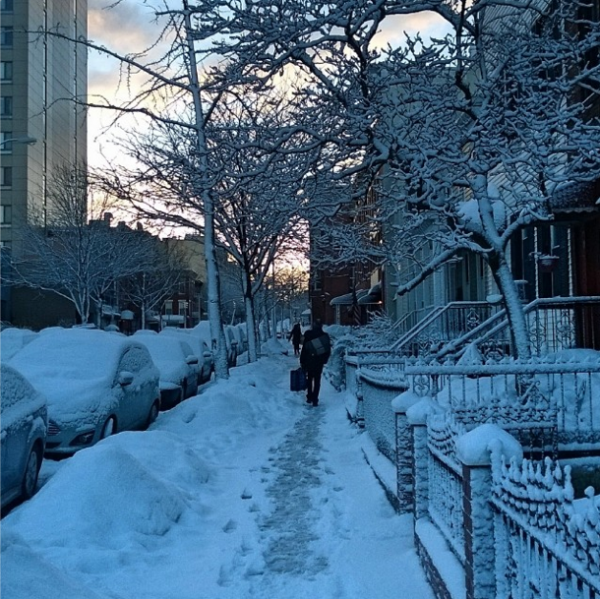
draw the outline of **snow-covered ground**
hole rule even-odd
[[[289,392],[289,370],[297,365],[297,359],[282,354],[279,342],[272,342],[269,354],[257,363],[235,368],[229,381],[205,385],[199,395],[162,414],[149,431],[121,433],[60,462],[44,461],[38,494],[2,519],[1,590],[2,599],[109,599],[242,599],[246,598],[291,599],[433,599],[413,547],[412,518],[395,514],[364,458],[361,448],[366,439],[346,418],[343,397],[325,382],[317,409],[306,404],[302,393]]]

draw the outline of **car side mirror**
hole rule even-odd
[[[121,371],[119,374],[118,380],[120,385],[122,386],[126,386],[130,385],[133,381],[134,377],[133,373],[126,371]]]
[[[191,355],[186,358],[186,363],[190,365],[198,364],[198,358],[195,356]]]

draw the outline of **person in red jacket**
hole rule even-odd
[[[331,353],[331,341],[329,335],[323,331],[321,320],[315,320],[311,329],[305,332],[304,339],[300,356],[300,363],[307,376],[307,403],[317,406],[319,402],[319,395],[321,383],[321,378],[323,369],[329,358]]]

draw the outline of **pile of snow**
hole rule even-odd
[[[6,361],[12,358],[13,356],[30,342],[36,338],[37,334],[31,330],[15,328],[6,328],[0,334],[0,358],[2,361]]]
[[[227,599],[249,597],[257,599],[321,597],[386,599],[394,595],[433,599],[413,547],[412,519],[395,514],[362,455],[363,436],[348,422],[341,397],[325,382],[319,408],[306,405],[303,394],[289,391],[289,371],[298,360],[282,354],[283,344],[273,339],[262,346],[271,355],[232,370],[230,379],[209,385],[203,393],[160,415],[149,431],[120,433],[61,462],[45,461],[41,473],[42,487],[35,497],[6,515],[2,523],[2,597],[13,599],[111,598],[182,599]]]

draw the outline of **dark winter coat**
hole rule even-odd
[[[300,357],[300,364],[303,369],[309,371],[321,370],[329,359],[331,352],[331,341],[329,335],[323,331],[320,326],[313,326],[313,328],[305,332],[304,336],[304,340]],[[314,355],[311,342],[314,338],[318,340],[326,347],[325,353],[320,355]]]
[[[299,346],[301,342],[302,334],[301,327],[299,323],[296,323],[293,327],[290,333],[289,338],[292,342],[294,346]]]

